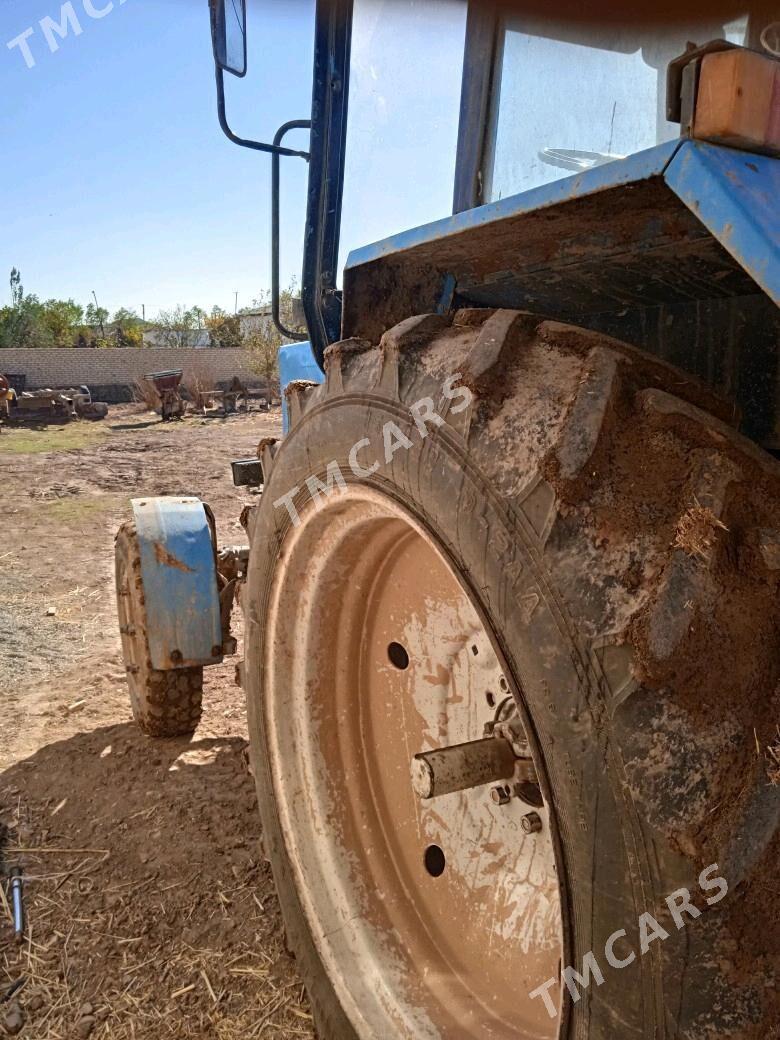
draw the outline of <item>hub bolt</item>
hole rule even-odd
[[[511,789],[505,785],[499,785],[491,788],[491,798],[496,805],[504,805],[509,803],[512,797]]]
[[[534,811],[523,816],[521,822],[522,830],[527,834],[537,833],[541,831],[543,826],[541,817]]]

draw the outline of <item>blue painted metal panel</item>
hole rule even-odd
[[[214,551],[210,527],[203,504],[196,498],[171,498],[136,498],[132,502],[139,543],[150,652],[153,667],[160,670],[215,663],[221,660],[222,633]]]
[[[509,218],[597,193],[606,189],[641,181],[663,174],[668,164],[681,145],[680,140],[673,140],[640,152],[621,160],[603,164],[573,176],[564,178],[515,195],[420,226],[350,252],[345,267],[346,271],[385,257],[398,254],[418,246],[442,240],[470,229],[501,222]]]
[[[295,380],[307,380],[321,384],[324,380],[324,375],[313,354],[310,342],[303,341],[282,346],[278,353],[283,416],[283,433],[287,434],[289,427],[289,420],[284,390],[289,383]]]
[[[664,178],[671,188],[727,250],[776,303],[780,305],[780,159],[688,140],[679,150],[665,171]]]

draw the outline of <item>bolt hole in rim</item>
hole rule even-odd
[[[424,859],[425,867],[430,876],[434,878],[440,877],[444,872],[446,865],[446,858],[443,851],[439,846],[434,844],[427,847],[425,851]]]
[[[388,658],[393,665],[400,670],[405,670],[409,665],[409,656],[404,646],[396,641],[392,641],[388,646]]]
[[[538,808],[542,829],[529,835],[522,826],[529,805],[516,796],[497,806],[487,785],[422,801],[412,789],[410,765],[416,753],[479,738],[496,711],[486,704],[485,692],[507,674],[472,600],[428,532],[393,500],[369,488],[351,485],[346,492],[300,510],[301,524],[286,531],[264,619],[264,710],[268,755],[279,821],[298,896],[318,953],[350,1022],[361,1040],[470,1040],[554,1040],[561,1025],[530,992],[556,974],[564,943],[552,817],[544,806]]]

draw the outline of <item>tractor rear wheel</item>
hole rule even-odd
[[[689,376],[607,337],[514,311],[468,310],[408,319],[373,344],[350,339],[328,349],[324,385],[297,383],[288,388],[291,430],[276,454],[265,448],[265,491],[254,518],[246,606],[246,677],[252,754],[264,831],[291,947],[309,992],[321,1040],[621,1038],[759,1040],[779,1021],[780,937],[764,923],[780,913],[777,768],[780,707],[780,465],[733,430],[729,406]],[[411,783],[412,755],[477,739],[514,714],[522,723],[535,774],[528,784],[497,783],[420,800]]]
[[[192,734],[201,720],[203,667],[193,667],[170,670],[157,670],[152,667],[147,636],[146,614],[138,540],[134,522],[125,522],[118,530],[115,543],[115,565],[118,614],[123,655],[133,714],[136,722],[145,734],[155,737],[174,737]]]

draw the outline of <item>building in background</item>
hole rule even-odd
[[[257,332],[270,335],[275,332],[270,305],[264,307],[242,312],[238,315],[239,319],[240,331],[242,340]]]

